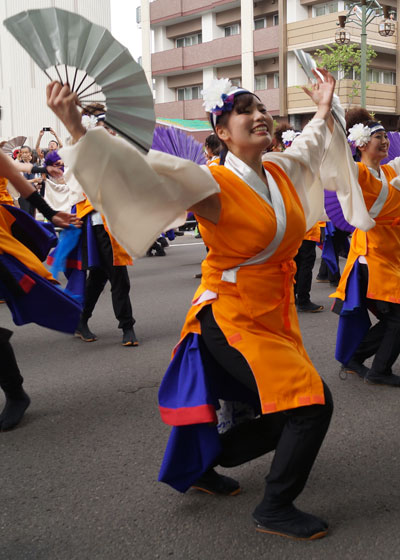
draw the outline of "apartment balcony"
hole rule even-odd
[[[278,53],[279,49],[279,25],[271,27],[260,29],[253,32],[254,50],[254,55],[257,56],[267,55],[269,54]]]
[[[207,116],[203,106],[203,99],[199,99],[195,100],[181,101],[162,103],[155,103],[155,111],[156,117],[187,119],[197,119],[206,120]]]
[[[337,27],[338,15],[345,15],[348,13],[344,11],[337,13],[333,13],[328,15],[316,17],[288,24],[287,29],[288,50],[300,49],[305,49],[310,50],[316,48],[320,48],[327,44],[331,44],[335,42],[334,38]],[[379,17],[367,27],[368,43],[376,50],[395,53],[397,40],[397,30],[392,37],[384,37],[380,36],[378,31]],[[345,26],[350,33],[352,42],[360,42],[361,29],[357,25],[350,23]]]
[[[179,72],[201,68],[237,60],[241,59],[241,35],[236,35],[217,39],[197,45],[172,49],[152,54],[152,76],[173,74]]]
[[[214,1],[210,0],[156,0],[150,3],[150,17],[151,25],[179,18],[202,12],[209,11],[218,6],[225,4],[233,4],[233,0],[218,0]]]
[[[366,99],[367,109],[376,113],[385,114],[396,113],[396,86],[392,85],[373,83],[367,83],[368,86],[366,94]],[[297,87],[288,87],[288,114],[312,113],[316,110],[315,106],[308,96],[302,90]],[[337,83],[336,92],[340,98],[342,106],[346,109],[352,106],[360,106],[360,99],[359,95],[352,97],[353,87],[353,80],[341,80]]]

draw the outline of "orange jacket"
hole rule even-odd
[[[396,176],[396,172],[388,165],[383,165],[380,170],[385,174],[389,187],[389,193],[384,206],[375,220],[377,225],[367,232],[356,229],[353,234],[349,254],[337,291],[330,296],[345,300],[347,280],[355,262],[360,256],[364,256],[368,264],[369,278],[367,293],[368,298],[396,303],[400,303],[400,193],[397,189],[390,185],[390,181]],[[374,177],[365,164],[359,163],[359,183],[362,189],[365,202],[369,211],[382,189],[382,182]]]
[[[5,177],[0,177],[0,204],[5,204],[14,205],[14,201],[7,188],[8,183],[8,179],[4,178]]]
[[[202,266],[202,282],[196,293],[181,333],[181,341],[190,332],[201,333],[201,326],[196,316],[202,307],[211,302],[195,303],[207,289],[218,295],[211,303],[214,317],[230,345],[240,351],[252,369],[258,388],[263,413],[271,413],[317,403],[324,404],[324,396],[322,382],[303,346],[294,300],[293,283],[295,268],[293,259],[297,252],[305,232],[305,219],[300,201],[290,180],[276,164],[266,162],[265,167],[273,176],[278,185],[284,201],[287,217],[286,231],[279,247],[266,263],[239,268],[236,283],[225,282],[221,277],[223,271],[234,267],[266,248],[275,236],[276,228],[276,217],[270,205],[231,171],[222,166],[211,166],[210,170],[220,186],[221,214],[217,226],[197,215],[200,230],[209,252]]]
[[[0,205],[0,253],[6,253],[13,256],[27,266],[31,270],[53,283],[59,284],[52,276],[39,259],[26,246],[12,236],[11,227],[15,221],[15,217],[10,214],[7,210]]]
[[[113,253],[113,266],[128,266],[133,264],[132,258],[125,250],[115,239],[110,233],[106,222],[104,216],[102,216],[103,223],[106,230],[109,236],[112,247]],[[95,210],[94,209],[89,200],[86,198],[82,201],[76,204],[76,209],[77,217],[82,219],[91,212]]]

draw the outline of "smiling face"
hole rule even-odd
[[[359,147],[359,149],[362,155],[362,160],[367,158],[372,161],[379,161],[379,162],[387,157],[390,144],[386,131],[381,130],[372,134],[370,141],[365,146]]]
[[[227,146],[229,150],[235,154],[245,153],[260,154],[267,149],[271,143],[272,138],[273,120],[268,113],[264,104],[260,102],[258,98],[251,94],[243,94],[236,97],[233,111],[222,116],[219,122],[216,126],[216,132],[218,136]]]

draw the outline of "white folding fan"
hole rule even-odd
[[[26,137],[22,136],[17,136],[1,143],[0,146],[1,148],[7,155],[12,156],[16,148],[19,148],[24,145],[27,139]]]
[[[106,113],[105,124],[127,139],[142,151],[146,153],[151,147],[155,121],[153,97],[142,68],[134,60],[127,49],[113,37],[108,30],[89,21],[80,15],[56,8],[48,8],[24,11],[5,20],[3,24],[51,80],[56,79],[62,83],[68,83],[73,91],[77,93],[80,105],[86,112],[90,112],[90,105],[96,102],[106,104]]]

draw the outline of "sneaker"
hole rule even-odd
[[[356,374],[360,377],[364,379],[365,379],[366,375],[368,374],[369,370],[366,366],[354,359],[351,359],[347,364],[346,366],[342,364],[342,371],[345,373]]]
[[[203,278],[202,277],[202,273],[198,273],[194,275],[194,278],[199,279]]]
[[[97,341],[98,339],[96,335],[90,331],[90,330],[87,323],[81,320],[75,332],[75,336],[80,338],[84,341],[86,342],[90,342]]]
[[[368,370],[368,372],[364,379],[365,383],[371,384],[386,385],[394,387],[400,387],[400,376],[395,375],[391,373],[383,374],[378,374],[372,371],[373,370]]]
[[[257,532],[258,531],[298,540],[315,540],[324,537],[328,531],[328,524],[323,520],[311,514],[306,513],[299,510],[292,505],[283,508],[269,512],[258,513],[257,508],[253,514],[253,519],[255,523]]]
[[[227,495],[234,496],[240,492],[240,484],[236,480],[218,473],[213,469],[211,469],[203,474],[192,486],[192,488],[213,495]]]
[[[169,245],[168,241],[164,236],[160,236],[157,240],[158,243],[164,248],[169,247]]]
[[[320,305],[318,305],[310,301],[304,304],[297,304],[297,310],[301,312],[314,313],[321,312],[324,308],[324,306]]]
[[[126,329],[123,330],[123,334],[122,345],[125,346],[136,346],[140,345],[136,337],[133,327]]]

